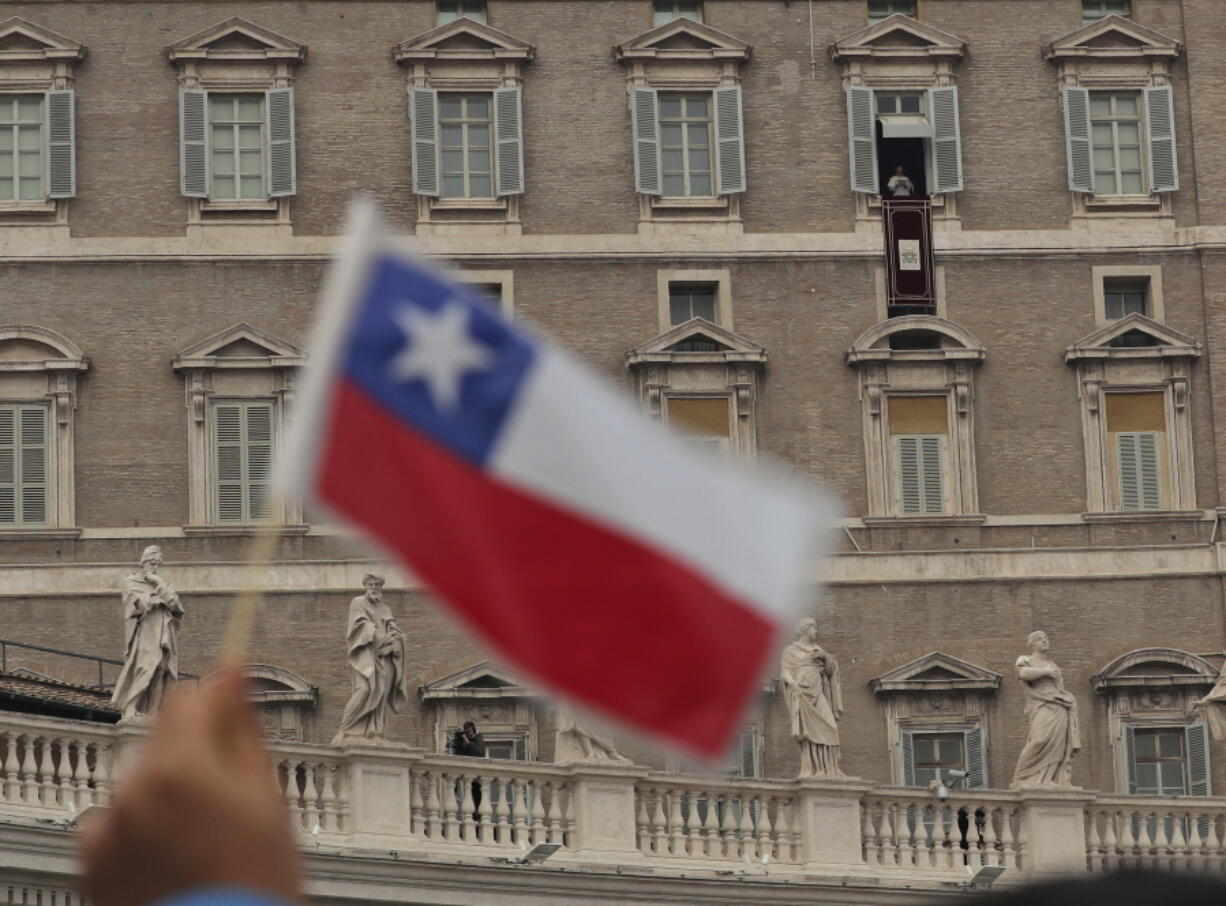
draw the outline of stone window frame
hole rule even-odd
[[[43,47],[4,51],[0,56],[0,95],[43,94],[54,91],[73,91],[75,83],[75,67],[85,59],[87,50],[84,45],[63,35],[19,17],[11,17],[0,23],[0,40],[16,34]],[[55,226],[67,236],[69,196],[33,201],[0,201],[0,216],[7,225]],[[75,113],[71,142],[74,161],[72,165],[72,195],[75,195]],[[43,160],[44,180],[48,175],[49,160]],[[46,153],[47,142],[44,138],[43,146]],[[44,108],[44,123],[48,113]]]
[[[1092,266],[1092,277],[1094,312],[1096,325],[1101,326],[1114,323],[1114,319],[1107,319],[1105,311],[1105,293],[1107,281],[1117,278],[1145,278],[1148,282],[1147,309],[1147,317],[1156,322],[1161,323],[1165,322],[1165,311],[1162,282],[1162,266],[1111,265],[1111,266]]]
[[[757,456],[756,400],[761,391],[767,355],[765,348],[734,333],[730,330],[695,317],[626,352],[625,365],[636,377],[642,405],[649,416],[666,422],[669,398],[720,398],[729,400],[730,454],[752,460]],[[696,337],[712,340],[722,348],[712,352],[679,351],[672,347]]]
[[[1065,350],[1065,362],[1076,370],[1085,455],[1087,502],[1083,520],[1095,522],[1139,521],[1200,515],[1196,502],[1190,378],[1191,363],[1201,356],[1202,344],[1194,338],[1135,312],[1100,328]],[[1163,393],[1166,416],[1165,461],[1168,465],[1163,476],[1164,500],[1169,504],[1161,510],[1120,511],[1116,506],[1110,443],[1107,429],[1105,394],[1113,392],[1144,392]],[[1156,345],[1140,347],[1111,347],[1111,340],[1136,329],[1153,337]]]
[[[1204,723],[1194,704],[1215,685],[1220,671],[1202,657],[1174,648],[1153,647],[1133,650],[1114,659],[1091,677],[1091,688],[1101,697],[1106,710],[1108,739],[1116,791],[1123,796],[1129,794],[1127,754],[1124,738],[1128,729],[1188,728]],[[1133,672],[1136,668],[1152,664],[1166,667],[1158,672],[1140,674]]]
[[[503,317],[510,319],[514,318],[514,271],[510,269],[493,269],[489,270],[475,269],[455,269],[447,273],[454,281],[466,284],[497,284],[500,288],[500,305],[499,310]]]
[[[462,18],[436,27],[399,43],[394,49],[394,60],[406,70],[406,101],[411,112],[414,88],[429,88],[443,92],[490,93],[493,112],[493,93],[498,89],[516,88],[523,92],[526,65],[535,57],[535,47],[488,24]],[[521,192],[489,198],[448,198],[417,194],[417,234],[422,235],[470,235],[475,230],[491,230],[499,235],[517,236],[522,234],[521,203]],[[442,46],[458,37],[487,46],[454,48]],[[491,154],[496,160],[497,148],[492,146]],[[521,159],[523,154],[522,126],[521,122]]]
[[[990,706],[1003,681],[1000,674],[939,651],[934,651],[869,680],[870,689],[883,705],[892,784],[905,787],[904,754],[905,734],[979,733],[984,788],[990,787],[988,715]],[[941,674],[936,678],[923,676],[931,670]],[[963,748],[969,766],[971,753]]]
[[[657,275],[658,323],[661,334],[670,330],[675,326],[671,322],[670,300],[671,284],[676,283],[703,284],[713,284],[716,288],[716,324],[729,330],[733,329],[733,303],[731,289],[730,269],[659,269]]]
[[[540,698],[539,692],[523,685],[503,668],[487,660],[431,681],[419,687],[419,699],[434,711],[431,735],[435,753],[444,753],[451,734],[467,720],[472,719],[487,742],[510,742],[513,746],[523,741],[526,761],[538,761],[541,749],[540,729],[536,706]],[[492,679],[494,684],[471,685],[474,681]]]
[[[184,376],[185,402],[188,411],[187,426],[189,509],[188,523],[182,528],[187,535],[253,535],[269,525],[279,526],[283,532],[305,534],[309,527],[303,523],[302,499],[273,497],[274,511],[270,520],[246,523],[219,522],[215,510],[216,453],[212,427],[214,406],[226,402],[270,402],[273,408],[273,456],[284,450],[289,414],[293,404],[297,372],[306,362],[303,350],[241,321],[186,348],[173,357],[172,368]],[[218,352],[238,341],[263,348],[267,354],[256,356],[225,356]]]
[[[436,26],[448,25],[462,18],[466,18],[471,21],[483,24],[488,23],[489,17],[488,0],[476,0],[480,3],[481,9],[481,18],[473,18],[465,13],[445,22],[441,21],[442,12],[439,7],[439,3],[435,0],[435,15],[434,20]],[[463,2],[473,3],[473,0],[463,0]]]
[[[246,698],[262,719],[278,712],[280,726],[276,728],[269,725],[269,721],[261,719],[262,730],[268,738],[283,741],[306,742],[310,738],[319,697],[319,689],[297,674],[287,669],[264,663],[247,663],[241,668],[249,681],[263,681],[274,684],[280,688],[260,689],[250,682]],[[220,678],[221,673],[212,673],[201,679],[204,684]]]
[[[699,22],[681,18],[652,28],[614,47],[614,58],[625,66],[628,92],[633,99],[635,88],[649,88],[669,93],[712,93],[712,179],[715,179],[715,153],[714,92],[719,88],[742,88],[740,69],[752,57],[752,47],[746,42]],[[699,225],[738,235],[742,232],[741,192],[718,194],[711,197],[667,197],[637,192],[640,234],[684,232]],[[657,46],[681,34],[707,47],[668,48]],[[744,144],[742,112],[742,149]]]
[[[1177,41],[1128,19],[1112,14],[1079,27],[1052,41],[1046,48],[1046,59],[1058,66],[1058,86],[1085,88],[1092,92],[1136,93],[1143,109],[1143,90],[1150,87],[1172,86],[1172,65],[1182,52],[1182,45]],[[1096,195],[1070,189],[1072,209],[1071,217],[1074,221],[1098,218],[1157,219],[1173,220],[1172,191],[1151,191],[1143,195]],[[1135,47],[1095,46],[1092,42],[1111,31],[1136,42]]]
[[[866,460],[868,512],[863,521],[867,525],[980,524],[987,518],[978,509],[974,419],[974,402],[977,367],[987,356],[982,344],[967,329],[935,315],[908,315],[882,321],[865,331],[846,353],[846,363],[858,370]],[[900,515],[895,504],[895,481],[891,465],[888,398],[892,396],[943,396],[947,401],[947,450],[945,460],[945,495],[949,506],[946,514]],[[889,348],[890,335],[912,331],[926,331],[938,334],[943,345],[938,349],[894,350]],[[891,369],[896,369],[902,378],[891,380]]]
[[[959,37],[902,14],[894,14],[888,18],[872,23],[834,43],[829,48],[832,60],[841,64],[843,70],[842,87],[860,87],[883,92],[927,92],[932,88],[957,87],[955,66],[967,52],[967,43]],[[881,197],[854,190],[857,231],[872,231],[881,228]],[[958,229],[961,223],[957,210],[957,191],[944,193],[930,193],[934,221]],[[882,45],[875,43],[896,30],[907,36],[908,42],[901,45]]]
[[[237,16],[192,34],[166,48],[167,59],[178,69],[178,89],[223,94],[263,93],[276,89],[293,89],[296,67],[306,59],[307,46]],[[258,227],[274,230],[281,235],[292,235],[289,195],[257,199],[211,199],[186,196],[188,235],[198,237],[205,227],[240,225],[244,228]],[[264,47],[214,48],[209,45],[237,36]]]
[[[48,409],[46,523],[42,525],[18,525],[0,528],[0,539],[61,537],[76,538],[82,533],[76,522],[75,497],[75,438],[78,380],[89,369],[90,361],[78,345],[52,329],[29,325],[0,326],[0,402],[21,405],[41,405]],[[3,348],[9,342],[37,344],[48,348],[51,355],[35,358],[5,358]]]

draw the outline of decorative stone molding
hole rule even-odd
[[[189,36],[167,47],[166,54],[170,62],[178,67],[178,88],[216,92],[254,92],[293,87],[296,66],[305,60],[308,47],[272,30],[238,17],[233,17]],[[289,196],[245,200],[216,200],[188,197],[188,234],[198,236],[202,225],[214,224],[254,226],[273,229],[290,236]]]
[[[1057,66],[1059,86],[1102,91],[1141,91],[1146,88],[1171,85],[1171,65],[1183,53],[1180,42],[1126,18],[1111,15],[1065,33],[1051,41],[1046,48],[1045,58]],[[1151,192],[1145,195],[1095,195],[1089,192],[1073,191],[1073,222],[1095,217],[1172,218],[1170,192]]]
[[[879,91],[926,92],[934,88],[952,88],[956,86],[955,66],[966,53],[967,43],[957,36],[902,14],[895,14],[844,37],[830,46],[831,59],[843,66],[843,87],[856,86]],[[956,192],[931,193],[934,220],[956,229],[960,224],[956,208]],[[857,223],[866,228],[876,229],[880,219],[880,200],[878,196],[856,191]]]
[[[521,757],[516,760],[536,760],[539,742],[535,702],[540,696],[538,692],[522,685],[505,670],[489,661],[483,661],[419,686],[419,696],[434,712],[434,749],[443,753],[453,733],[469,720],[474,722],[487,743],[512,743]]]
[[[989,704],[1001,685],[1002,678],[1000,674],[939,651],[934,651],[869,680],[870,689],[883,701],[893,783],[905,784],[902,752],[904,734],[923,733],[978,733],[972,738],[977,742],[981,759],[986,750],[984,735]]]
[[[9,402],[45,404],[48,408],[46,509],[47,521],[45,526],[17,526],[0,531],[6,538],[18,534],[62,534],[66,529],[77,535],[75,511],[75,419],[78,376],[89,370],[89,360],[75,343],[52,329],[28,325],[0,326],[0,399]]]
[[[1163,393],[1165,409],[1165,460],[1170,466],[1163,470],[1165,512],[1192,511],[1196,505],[1190,394],[1190,364],[1201,355],[1201,342],[1190,336],[1137,313],[1109,323],[1065,349],[1065,362],[1076,368],[1086,455],[1087,517],[1119,511],[1119,501],[1111,477],[1111,461],[1104,394],[1114,391]],[[1112,340],[1136,332],[1148,337],[1152,346],[1112,346]],[[1139,514],[1127,513],[1121,518],[1134,518]]]
[[[929,315],[910,315],[881,321],[860,335],[846,354],[846,363],[859,372],[868,483],[868,524],[875,516],[902,522],[933,521],[934,516],[902,516],[896,504],[895,480],[890,463],[889,397],[893,396],[943,396],[947,401],[948,456],[945,466],[947,517],[972,517],[979,522],[974,441],[974,387],[978,365],[987,357],[981,343],[968,331],[949,320]],[[891,340],[896,334],[929,334],[936,338],[936,348],[912,349],[892,349]]]
[[[1205,659],[1178,649],[1157,647],[1134,650],[1114,659],[1091,677],[1092,689],[1105,699],[1108,722],[1108,736],[1112,750],[1116,790],[1128,792],[1128,773],[1123,735],[1128,727],[1187,727],[1197,721],[1195,702],[1213,687],[1220,672]]]
[[[502,88],[523,88],[525,66],[534,58],[535,48],[527,42],[486,24],[460,18],[405,40],[394,48],[394,60],[406,69],[410,106],[414,87],[463,92],[490,92]],[[507,194],[488,199],[444,198],[418,194],[417,233],[424,235],[471,234],[474,229],[505,235],[520,235],[522,229],[519,194]]]
[[[296,742],[304,742],[312,738],[314,711],[318,703],[319,689],[296,673],[273,665],[252,663],[244,666],[243,671],[247,679],[247,699],[258,711],[262,733],[269,739]],[[204,682],[210,682],[218,673],[204,678]]]
[[[216,400],[269,400],[273,405],[274,451],[283,448],[288,415],[293,405],[297,369],[306,362],[302,349],[243,322],[218,332],[180,351],[172,361],[172,368],[184,376],[189,458],[189,524],[184,531],[240,531],[242,526],[218,526],[212,490],[216,473],[208,407]],[[282,500],[283,512],[274,513],[272,522],[299,527],[302,521],[301,500]]]
[[[669,398],[728,399],[730,420],[729,437],[731,453],[752,457],[756,455],[755,406],[767,357],[765,348],[703,318],[694,318],[627,352],[625,358],[627,368],[636,376],[643,405],[649,415],[667,421]],[[707,351],[686,350],[684,346],[697,343],[715,347]]]
[[[625,66],[628,89],[643,88],[681,92],[700,92],[741,86],[740,67],[751,59],[752,47],[740,39],[693,20],[681,18],[653,28],[613,47],[614,58]],[[718,194],[710,198],[675,198],[639,192],[639,232],[646,234],[676,231],[686,224],[691,231],[697,225],[739,235],[741,231],[740,192]]]

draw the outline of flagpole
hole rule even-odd
[[[248,578],[229,607],[223,639],[221,655],[223,660],[245,660],[264,599],[264,589],[259,580],[261,565],[271,565],[281,533],[279,525],[260,526],[247,549],[244,571]],[[274,503],[274,512],[278,510]]]

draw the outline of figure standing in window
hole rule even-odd
[[[791,718],[791,735],[801,748],[800,777],[844,777],[839,767],[839,743],[838,722],[843,712],[840,676],[836,660],[818,644],[816,620],[807,617],[797,625],[794,641],[783,650],[780,676],[783,692]]]
[[[141,715],[151,715],[158,709],[168,687],[176,681],[178,660],[177,632],[184,610],[176,592],[157,572],[164,559],[160,547],[150,544],[142,553],[139,571],[129,574],[123,581],[123,602],[126,630],[125,662],[116,682],[111,702],[119,707],[125,720]]]
[[[1018,657],[1016,664],[1017,675],[1025,687],[1026,701],[1025,712],[1028,722],[1028,736],[1014,772],[1011,788],[1030,786],[1071,786],[1072,758],[1081,747],[1076,698],[1064,688],[1061,669],[1048,657],[1050,642],[1045,632],[1035,631],[1028,636],[1029,654]]]
[[[398,711],[407,701],[405,666],[405,636],[396,625],[389,607],[383,600],[382,590],[385,579],[368,573],[363,580],[366,593],[352,600],[350,607],[348,629],[349,661],[353,690],[344,712],[336,740],[341,743],[345,737],[381,738],[385,735],[389,711]]]
[[[903,166],[900,165],[896,167],[895,174],[890,178],[887,184],[887,189],[892,197],[904,197],[913,195],[915,191],[914,185],[910,178],[905,174]]]

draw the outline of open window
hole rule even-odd
[[[467,721],[473,721],[485,741],[487,758],[521,761],[536,760],[538,753],[538,734],[535,701],[540,695],[521,684],[502,668],[488,661],[483,661],[432,681],[420,687],[421,700],[432,711],[434,751],[443,753],[455,733]]]

